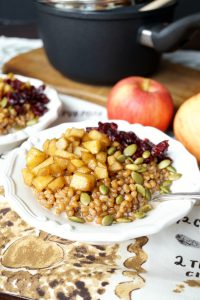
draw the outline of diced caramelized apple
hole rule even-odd
[[[33,147],[28,151],[26,158],[26,162],[27,166],[30,170],[37,166],[38,165],[46,159],[47,155],[43,152]]]
[[[50,140],[50,142],[48,146],[47,153],[49,155],[54,156],[55,154],[56,148],[57,150],[56,145],[57,139],[54,139]]]
[[[90,160],[95,160],[95,156],[88,152],[82,152],[82,153],[81,157],[84,163],[86,163],[86,164],[90,162]]]
[[[79,156],[80,158],[82,156],[82,152],[88,152],[86,153],[90,152],[86,149],[82,147],[78,146],[76,146],[75,148],[74,146],[74,151],[73,151],[75,155]]]
[[[113,164],[109,166],[109,170],[113,172],[115,172],[119,171],[123,169],[123,167],[120,163],[116,161],[116,162],[113,163]]]
[[[77,172],[72,177],[72,179],[70,185],[73,188],[77,190],[84,191],[92,191],[95,185],[95,179],[94,175],[89,174],[85,174]]]
[[[91,140],[93,141],[88,141],[83,143],[83,147],[84,147],[88,150],[89,150],[90,153],[95,154],[99,153],[101,151],[102,145],[100,141],[98,140]]]
[[[50,175],[50,167],[48,166],[43,168],[42,168],[38,170],[37,176],[46,176]]]
[[[106,163],[107,155],[107,153],[102,151],[102,152],[97,153],[96,156],[97,161],[101,162],[102,163]]]
[[[109,146],[111,143],[107,135],[105,135],[105,134],[98,131],[94,129],[92,130],[88,133],[89,138],[92,140],[97,140],[101,141],[101,142],[105,148],[106,147]]]
[[[109,166],[115,163],[116,161],[115,157],[113,156],[115,155],[112,155],[107,157],[107,161]]]
[[[46,153],[48,153],[48,146],[49,148],[50,140],[48,139],[44,142],[43,147],[43,151]]]
[[[57,190],[62,188],[65,184],[65,178],[62,176],[61,176],[57,178],[52,181],[48,184],[48,188],[54,192],[58,191]]]
[[[65,150],[67,148],[68,144],[67,140],[65,138],[61,138],[57,140],[59,141],[56,142],[56,148],[61,150]]]
[[[69,161],[67,169],[68,172],[71,173],[75,172],[77,168]]]
[[[54,159],[55,163],[63,170],[66,170],[68,166],[69,162],[68,160],[64,158],[58,157],[55,156]]]
[[[72,128],[68,129],[67,129],[65,133],[65,135],[67,138],[71,136],[75,137],[82,138],[85,132],[84,129]]]
[[[108,172],[107,168],[103,167],[101,167],[97,166],[94,171],[95,175],[97,179],[103,179],[108,178]]]
[[[40,191],[44,190],[47,186],[54,178],[53,176],[38,176],[34,178],[32,182],[33,186],[37,189],[36,190],[40,192]]]
[[[50,157],[45,160],[43,162],[32,169],[32,173],[35,175],[37,175],[40,169],[47,167],[53,163],[54,161],[53,157]]]
[[[84,164],[84,162],[82,160],[78,159],[72,159],[71,162],[75,167],[79,168],[83,166]]]
[[[30,170],[26,168],[22,170],[22,173],[25,184],[27,184],[29,186],[33,185],[32,184],[32,183],[34,176],[30,171]]]
[[[97,165],[97,161],[94,159],[90,160],[88,163],[88,167],[92,170],[94,170],[95,169]]]
[[[82,139],[82,143],[83,142],[91,140],[91,138],[90,138],[88,133],[86,131]]]
[[[74,154],[64,150],[56,149],[55,154],[55,156],[57,156],[67,159],[72,159],[77,157],[74,155]]]
[[[114,154],[115,159],[116,158],[121,155],[122,155],[121,151],[116,151]]]
[[[104,134],[94,129],[90,131],[89,130],[88,137],[92,140],[102,140],[102,139],[104,136]]]
[[[78,167],[77,172],[84,173],[86,174],[91,173],[91,168],[90,170],[87,166],[83,166],[79,168]]]
[[[54,163],[49,166],[50,172],[51,175],[56,177],[62,175],[63,175],[64,171],[58,164]]]

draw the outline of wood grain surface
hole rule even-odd
[[[70,95],[96,103],[101,105],[106,106],[107,97],[111,87],[107,86],[96,86],[77,82],[65,77],[53,68],[49,63],[43,48],[41,48],[16,56],[4,65],[3,70],[6,74],[10,72],[40,79],[46,83],[55,87],[61,93]],[[193,95],[200,91],[200,72],[178,64],[170,63],[169,61],[163,60],[162,64],[159,71],[153,78],[166,85],[172,94],[174,102],[176,108],[180,106],[180,104]]]

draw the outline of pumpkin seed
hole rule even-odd
[[[149,158],[151,154],[150,151],[147,150],[143,152],[142,157],[145,159]]]
[[[123,162],[125,161],[125,156],[121,154],[121,156],[120,154],[117,158],[118,161],[122,163]]]
[[[140,184],[135,184],[137,192],[141,194],[144,198],[146,193],[146,192],[144,187]]]
[[[140,219],[145,217],[147,215],[143,212],[139,211],[135,213],[134,214],[135,218]]]
[[[132,144],[128,146],[124,149],[124,152],[123,152],[125,156],[132,156],[137,150],[137,145],[136,144]]]
[[[142,167],[138,169],[137,172],[142,173],[146,172],[147,168],[146,167]]]
[[[80,200],[81,204],[82,204],[86,206],[90,203],[91,199],[90,195],[87,193],[82,192],[80,196]]]
[[[127,223],[132,222],[132,220],[128,218],[119,218],[115,220],[119,223]]]
[[[152,206],[148,204],[144,205],[142,208],[141,206],[140,212],[145,213],[150,212],[148,211],[152,210]]]
[[[72,217],[68,217],[70,221],[78,223],[85,223],[85,220],[83,218],[75,216],[70,216]]]
[[[115,201],[117,205],[121,204],[121,203],[123,200],[123,196],[121,195],[119,195],[117,196]]]
[[[143,180],[144,182],[142,175],[141,175],[138,173],[134,171],[131,173],[131,176],[135,183],[139,184],[143,184]]]
[[[126,169],[134,171],[138,171],[140,167],[140,166],[133,164],[127,164],[125,167]]]
[[[171,160],[167,159],[165,159],[161,161],[158,165],[158,167],[160,170],[166,168],[171,164]]]
[[[31,120],[26,123],[27,126],[30,126],[35,124],[39,121],[37,120],[39,119],[35,118]]]
[[[160,187],[160,191],[164,193],[165,194],[166,194],[170,193],[170,189],[168,187],[164,186],[161,185]]]
[[[162,186],[167,187],[171,185],[172,183],[172,181],[170,180],[165,180],[162,182]]]
[[[151,193],[149,189],[147,187],[145,190],[145,197],[149,202],[151,199]]]
[[[4,108],[5,108],[8,102],[8,99],[5,97],[4,96],[0,103],[1,107]]]
[[[175,168],[174,167],[170,165],[170,166],[167,167],[167,170],[173,173],[176,173],[177,172]]]
[[[102,225],[104,226],[108,226],[112,224],[114,219],[112,215],[107,215],[103,217],[102,221]]]
[[[168,175],[168,179],[173,181],[176,180],[177,180],[183,175],[179,173],[171,173]]]
[[[104,195],[106,195],[108,192],[109,191],[107,186],[103,185],[100,185],[99,188],[100,193]]]
[[[140,164],[142,164],[144,160],[142,157],[140,157],[138,158],[133,162],[137,165]]]
[[[116,149],[116,147],[110,147],[107,152],[109,156],[110,155],[111,155],[115,153]]]
[[[131,157],[127,157],[129,158],[126,158],[126,162],[127,164],[131,164],[135,162],[134,161]]]

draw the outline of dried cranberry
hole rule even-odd
[[[109,123],[107,122],[105,123],[99,122],[97,127],[93,128],[89,127],[85,129],[88,131],[92,130],[90,129],[95,129],[107,135],[111,141],[116,141],[120,143],[121,149],[123,151],[125,147],[126,147],[131,144],[137,144],[137,150],[135,154],[133,155],[133,159],[135,159],[142,156],[142,153],[147,150],[150,151],[151,155],[149,158],[145,159],[145,163],[149,162],[155,158],[159,161],[165,158],[166,152],[168,149],[168,145],[169,147],[168,141],[163,141],[156,145],[147,139],[142,140],[133,132],[118,131],[118,125],[113,122]]]

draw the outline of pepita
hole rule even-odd
[[[116,147],[110,147],[107,152],[109,156],[110,155],[111,155],[115,153],[116,149]]]
[[[170,189],[166,186],[162,186],[161,184],[160,189],[160,191],[166,194],[170,193]]]
[[[150,211],[151,209],[152,211],[152,206],[148,204],[147,204],[142,207],[141,208],[139,212],[146,213]]]
[[[171,185],[172,183],[172,181],[170,180],[165,180],[162,182],[162,186],[167,187]]]
[[[145,197],[149,202],[151,199],[151,193],[149,189],[147,187],[145,190]]]
[[[137,157],[139,158],[135,159],[134,163],[137,165],[140,164],[142,164],[144,160],[142,157]]]
[[[114,219],[112,215],[107,215],[103,217],[102,221],[102,225],[104,226],[108,226],[112,224]]]
[[[87,193],[82,192],[80,196],[80,200],[81,204],[82,204],[86,206],[90,203],[91,199],[90,195]]]
[[[129,158],[126,158],[125,162],[128,164],[133,164],[134,162],[134,161],[131,157],[127,157]]]
[[[83,218],[75,216],[70,216],[72,217],[68,217],[69,220],[73,222],[80,223],[85,223],[85,220]]]
[[[142,173],[146,172],[147,168],[146,167],[142,167],[138,169],[137,172]]]
[[[142,175],[141,175],[138,173],[134,171],[131,173],[131,176],[135,183],[139,184],[143,184],[143,180],[144,182]]]
[[[100,193],[104,195],[106,195],[108,192],[109,191],[107,186],[103,185],[100,185],[99,188]]]
[[[126,169],[134,171],[138,171],[140,167],[140,166],[133,164],[127,164],[125,167]]]
[[[31,120],[26,123],[27,126],[31,126],[37,123],[39,121],[37,120],[39,119],[35,118]]]
[[[176,173],[177,172],[175,168],[174,167],[170,165],[170,166],[167,167],[167,170],[173,173]]]
[[[147,150],[143,152],[142,157],[145,159],[149,158],[151,154],[150,151]]]
[[[160,170],[166,168],[171,164],[171,160],[167,159],[165,159],[161,161],[158,165],[158,167]]]
[[[115,201],[117,205],[121,204],[123,200],[123,196],[121,195],[119,195],[117,196]]]
[[[119,223],[127,223],[132,222],[132,220],[128,218],[119,218],[115,220]]]
[[[135,213],[134,214],[135,218],[140,219],[145,217],[147,215],[143,212],[139,211]]]
[[[132,156],[137,150],[137,145],[136,144],[132,144],[128,146],[124,149],[124,152],[123,152],[125,156]]]
[[[171,173],[168,175],[168,179],[173,181],[176,180],[177,180],[183,175],[179,173]]]
[[[140,184],[135,184],[137,192],[140,193],[144,198],[146,194],[145,188]]]
[[[0,103],[0,105],[3,109],[4,108],[7,106],[8,102],[8,101],[7,97],[3,97],[3,98]]]
[[[123,162],[125,161],[125,156],[122,154],[118,156],[117,159],[118,161],[122,163]]]

